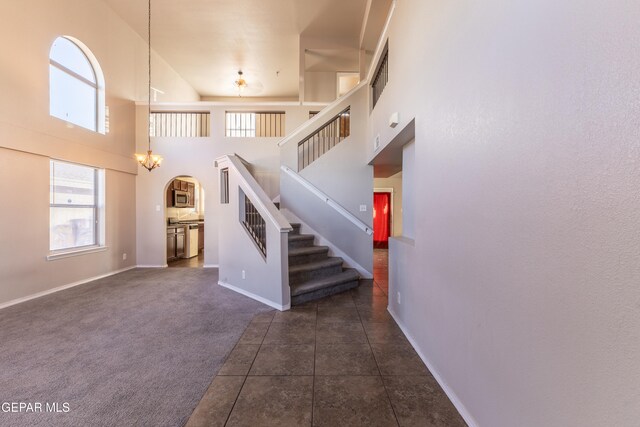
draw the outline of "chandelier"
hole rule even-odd
[[[150,129],[147,129],[148,145],[148,149],[146,154],[136,154],[136,158],[140,165],[146,168],[149,172],[158,167],[159,167],[163,159],[161,156],[153,154],[151,148],[151,134]],[[148,0],[148,118],[150,124],[151,122],[151,0]]]
[[[238,77],[234,82],[234,84],[238,90],[238,96],[242,97],[242,93],[244,89],[248,86],[246,81],[243,77],[243,73],[241,69],[238,72]]]

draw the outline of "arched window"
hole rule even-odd
[[[91,52],[79,41],[66,36],[57,38],[52,45],[49,57],[50,67],[50,115],[87,129],[102,133],[105,133],[105,122],[104,79],[99,64]]]

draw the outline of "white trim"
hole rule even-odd
[[[443,390],[469,427],[477,427],[478,423],[473,417],[462,402],[440,375],[430,361],[421,351],[414,338],[408,333],[407,329],[398,318],[391,308],[387,306],[387,310],[391,315],[416,352]]]
[[[168,264],[163,264],[165,265],[137,265],[136,268],[167,268],[168,266]]]
[[[282,164],[281,170],[287,174],[312,193],[344,217],[369,235],[373,235],[373,228],[363,222],[342,206],[312,184],[290,168]]]
[[[226,288],[241,294],[255,300],[281,311],[285,311],[290,309],[290,304],[286,305],[281,305],[267,299],[232,285],[228,283],[222,281],[218,281],[218,285]]]
[[[205,264],[204,263],[203,268],[219,268],[219,265],[217,264]]]
[[[50,261],[83,255],[86,254],[101,252],[105,251],[109,248],[106,246],[94,246],[83,249],[74,250],[66,251],[62,252],[52,253],[46,256],[46,260]]]
[[[114,275],[136,268],[136,266],[131,266],[123,269],[117,270],[112,272],[82,280],[37,293],[24,297],[12,300],[5,303],[0,304],[0,309],[2,309],[21,303],[44,296],[90,282],[104,278]]]

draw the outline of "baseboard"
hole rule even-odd
[[[219,265],[217,264],[207,264],[203,265],[203,268],[219,268]]]
[[[400,321],[395,313],[388,306],[387,310],[391,315],[406,337],[412,346],[431,373],[462,417],[468,425],[470,427],[476,427],[479,425],[457,396],[440,375],[427,357],[421,351],[413,337],[408,332],[404,324]]]
[[[34,294],[9,301],[5,303],[0,304],[0,309],[2,309],[31,300],[54,293],[90,282],[104,278],[127,271],[138,267],[136,266],[131,266],[126,268],[118,270],[108,273],[68,284],[54,288]]]
[[[168,264],[163,264],[165,265],[137,265],[136,268],[167,268],[168,266]]]
[[[234,286],[225,282],[219,280],[218,284],[221,286],[241,294],[255,300],[281,311],[285,311],[290,309],[290,304],[285,306],[278,304],[263,297],[259,296],[247,291]]]

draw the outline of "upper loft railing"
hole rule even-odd
[[[170,111],[163,111],[161,112],[151,112],[149,127],[149,135],[152,137],[206,137],[210,136],[210,112]]]
[[[387,84],[389,78],[388,59],[389,52],[388,51],[388,45],[386,45],[382,58],[377,68],[371,85],[372,89],[372,105],[374,108],[378,101]]]
[[[227,111],[225,114],[225,136],[230,137],[283,137],[285,133],[285,111]]]
[[[346,138],[350,135],[350,105],[305,139],[298,143],[298,171],[302,170]]]

